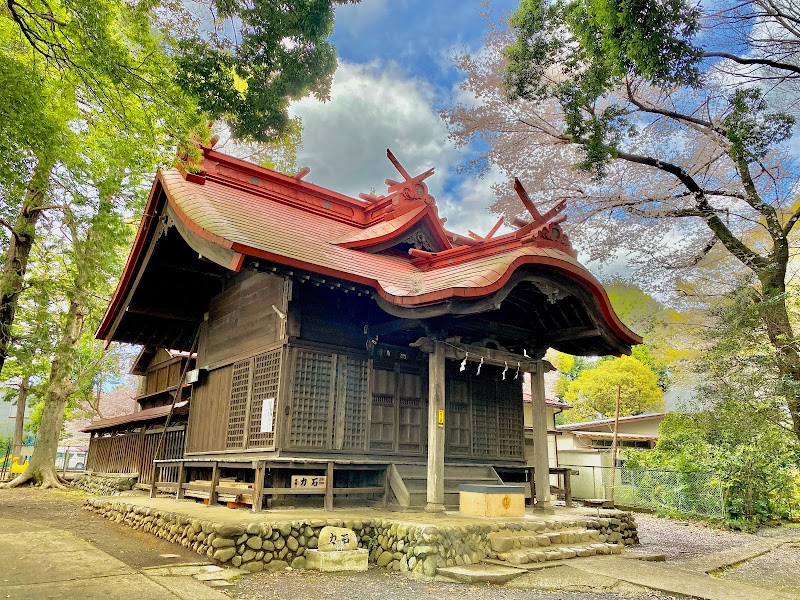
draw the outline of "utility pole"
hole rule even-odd
[[[614,497],[615,482],[616,476],[618,441],[618,429],[620,410],[621,387],[618,383],[617,389],[615,418],[614,425],[614,434],[612,446],[612,468],[611,491],[611,499],[613,503]]]

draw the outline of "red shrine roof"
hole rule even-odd
[[[165,200],[179,226],[227,252],[215,262],[237,272],[248,257],[347,281],[369,288],[391,305],[410,308],[469,298],[480,298],[498,291],[521,266],[532,265],[561,275],[589,291],[610,330],[625,345],[641,344],[641,338],[626,327],[615,314],[601,284],[577,261],[568,237],[561,228],[563,201],[545,214],[539,213],[518,181],[516,189],[531,218],[514,220],[515,231],[495,236],[502,219],[484,237],[471,232],[466,237],[446,230],[425,182],[434,169],[412,177],[390,152],[386,153],[402,177],[402,181],[387,179],[388,194],[384,196],[363,195],[358,200],[301,180],[305,173],[289,176],[238,159],[209,148],[202,148],[203,157],[196,174],[173,168],[158,173],[124,274],[96,335],[103,340],[113,335],[112,325],[131,290],[145,254],[147,241],[152,235]]]

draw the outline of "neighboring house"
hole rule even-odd
[[[607,482],[612,464],[612,448],[614,436],[614,419],[604,419],[594,421],[568,424],[557,426],[557,453],[559,466],[574,466],[580,475],[573,477],[573,493],[576,498],[597,497],[603,495],[603,482]],[[637,448],[644,449],[653,448],[658,437],[658,428],[665,415],[664,413],[619,417],[618,448]]]
[[[334,494],[360,503],[381,498],[401,507],[439,511],[458,502],[460,483],[499,483],[495,468],[505,467],[526,473],[522,374],[533,373],[535,408],[545,409],[544,353],[549,347],[578,356],[623,354],[642,340],[619,321],[601,284],[580,264],[560,223],[563,202],[541,215],[518,183],[516,188],[530,218],[514,220],[514,231],[498,233],[501,222],[483,236],[449,232],[425,183],[433,168],[414,177],[388,152],[400,178],[387,181],[388,194],[351,198],[302,180],[307,171],[287,176],[202,147],[202,160],[191,173],[176,168],[158,173],[121,280],[97,333],[100,339],[196,353],[196,368],[183,382],[163,381],[192,387],[190,402],[184,406],[185,444],[168,466],[174,473],[155,482],[158,488],[213,501],[224,498],[261,508],[263,503],[322,500],[331,508]],[[114,423],[96,423],[86,429],[103,435],[107,458],[121,457],[143,470],[150,459],[133,424],[165,407],[140,396],[142,410]],[[548,457],[537,451],[536,477],[548,478]],[[93,448],[88,459],[92,470],[112,469],[106,459],[96,461]],[[540,484],[537,501],[547,502],[548,490]],[[325,488],[309,489],[325,478]],[[156,393],[167,391],[157,380]]]

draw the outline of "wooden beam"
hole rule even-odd
[[[600,330],[591,326],[583,326],[581,327],[573,327],[560,330],[558,334],[547,339],[554,342],[567,341],[592,337],[601,336]]]
[[[448,359],[462,361],[465,357],[468,361],[479,362],[483,359],[484,364],[488,364],[503,367],[507,366],[514,367],[519,363],[519,370],[525,372],[533,372],[537,370],[539,362],[542,362],[545,372],[555,369],[548,361],[539,361],[532,358],[502,350],[497,350],[474,345],[448,341],[440,342],[423,336],[410,345],[431,355],[440,344],[444,357]]]
[[[425,512],[444,512],[444,472],[445,430],[444,425],[446,386],[445,381],[446,346],[442,341],[434,340],[427,340],[433,345],[428,357],[429,365],[428,465],[427,472],[427,502]]]
[[[159,269],[183,272],[194,274],[207,277],[218,278],[225,278],[225,272],[215,272],[200,268],[172,263],[164,263],[162,262],[157,265]]]
[[[382,336],[397,332],[415,329],[424,327],[426,323],[424,320],[418,319],[404,319],[400,318],[369,327],[369,334],[372,336]]]
[[[203,314],[194,314],[183,311],[172,311],[157,307],[139,306],[128,306],[125,312],[127,313],[159,318],[196,323],[203,322]]]

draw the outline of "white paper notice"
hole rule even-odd
[[[275,398],[268,398],[263,400],[261,419],[260,428],[260,432],[273,432],[273,423],[275,403]]]

